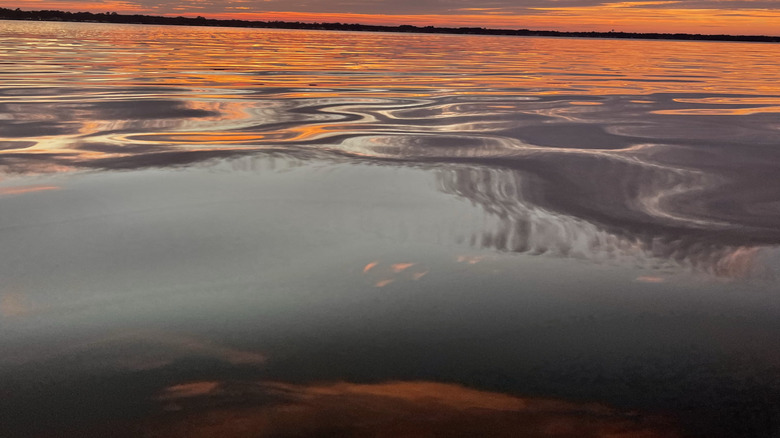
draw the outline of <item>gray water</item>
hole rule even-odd
[[[322,32],[1,21],[0,32],[0,434],[6,436],[352,436],[759,437],[780,434],[780,286],[778,280],[780,229],[780,46],[769,44]]]

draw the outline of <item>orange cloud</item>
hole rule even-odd
[[[596,6],[570,7],[531,8],[529,14],[516,14],[485,10],[468,9],[466,14],[450,15],[421,14],[417,15],[394,15],[335,13],[282,12],[267,11],[263,12],[227,12],[210,14],[209,17],[269,21],[333,22],[390,25],[407,24],[421,26],[506,28],[511,29],[537,29],[571,31],[609,31],[679,33],[772,35],[779,34],[780,11],[763,9],[700,9],[664,7],[676,5],[677,1],[654,1],[646,2],[629,1]]]
[[[528,7],[524,13],[513,7],[468,7],[442,10],[442,14],[427,13],[419,14],[395,14],[301,11],[262,11],[263,1],[256,6],[243,1],[213,2],[194,1],[172,5],[145,6],[140,4],[122,1],[101,2],[56,0],[33,0],[26,3],[26,9],[57,9],[75,11],[134,13],[174,16],[191,16],[202,15],[209,18],[269,21],[332,22],[389,25],[407,24],[420,26],[473,27],[575,31],[608,31],[677,33],[777,35],[780,28],[780,11],[741,1],[740,8],[712,1],[701,8],[685,8],[680,0],[627,1],[586,6],[555,7]]]
[[[29,10],[58,10],[79,11],[100,12],[135,13],[151,14],[150,10],[136,3],[120,1],[102,1],[99,3],[92,1],[68,1],[46,0],[26,0],[22,9]],[[0,5],[5,7],[14,9],[20,6],[19,4]]]
[[[623,2],[598,6],[555,8],[535,8],[541,15],[529,17],[535,24],[547,27],[554,26],[559,29],[607,31],[611,30],[631,32],[726,34],[757,35],[775,35],[779,33],[780,11],[772,10],[691,9],[679,8],[645,7],[653,4],[658,5],[663,2]]]

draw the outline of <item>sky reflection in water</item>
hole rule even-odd
[[[3,246],[0,299],[0,371],[6,376],[0,408],[9,413],[8,433],[115,429],[116,424],[194,436],[175,420],[209,410],[227,430],[239,423],[274,433],[314,433],[312,419],[333,417],[321,432],[368,433],[355,417],[385,424],[385,409],[428,413],[448,424],[462,416],[455,400],[508,400],[535,412],[506,418],[506,409],[480,408],[469,427],[525,428],[530,436],[604,436],[609,433],[671,437],[670,425],[710,436],[759,436],[777,432],[779,388],[777,266],[780,235],[779,135],[778,47],[763,44],[590,40],[311,32],[5,22],[0,59],[0,242]],[[289,430],[278,401],[307,419],[298,431]],[[417,434],[411,413],[396,426]],[[159,404],[183,392],[190,404]],[[421,405],[407,394],[434,393]],[[595,413],[594,402],[616,409]],[[440,431],[442,421],[423,426]]]

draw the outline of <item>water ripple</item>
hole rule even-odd
[[[36,63],[11,63],[0,91],[0,169],[7,174],[190,166],[194,163],[257,154],[284,154],[295,157],[435,168],[441,192],[469,199],[499,220],[472,240],[478,245],[512,251],[588,255],[589,259],[640,248],[642,253],[718,271],[721,261],[780,243],[780,186],[771,183],[780,170],[777,147],[780,89],[750,66],[766,63],[770,53],[738,53],[738,44],[722,47],[744,62],[735,74],[723,72],[688,45],[679,45],[672,60],[664,42],[620,42],[623,52],[640,45],[647,57],[630,62],[610,57],[609,48],[571,40],[565,65],[579,65],[579,72],[565,71],[564,61],[549,59],[548,39],[517,39],[523,55],[505,50],[503,38],[408,37],[406,52],[380,33],[360,40],[355,56],[334,57],[340,47],[329,33],[224,30],[226,39],[198,40],[199,30],[188,29],[180,36],[158,29],[172,46],[143,45],[131,40],[115,42],[99,31],[85,36],[83,59],[68,59],[73,50],[56,44],[78,36],[53,26],[52,44],[37,45],[41,37],[29,39],[19,27],[6,31],[9,51],[27,53]],[[485,46],[467,53],[457,44],[476,41]],[[252,41],[253,33],[260,32],[270,40],[262,46]],[[429,60],[430,44],[437,44],[441,59]],[[312,50],[297,50],[314,38],[322,39]],[[226,40],[233,53],[223,53]],[[199,66],[186,64],[197,56]]]

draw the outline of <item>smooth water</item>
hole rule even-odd
[[[257,436],[760,437],[780,434],[780,88],[780,46],[768,44],[322,32],[0,21],[0,436]]]

